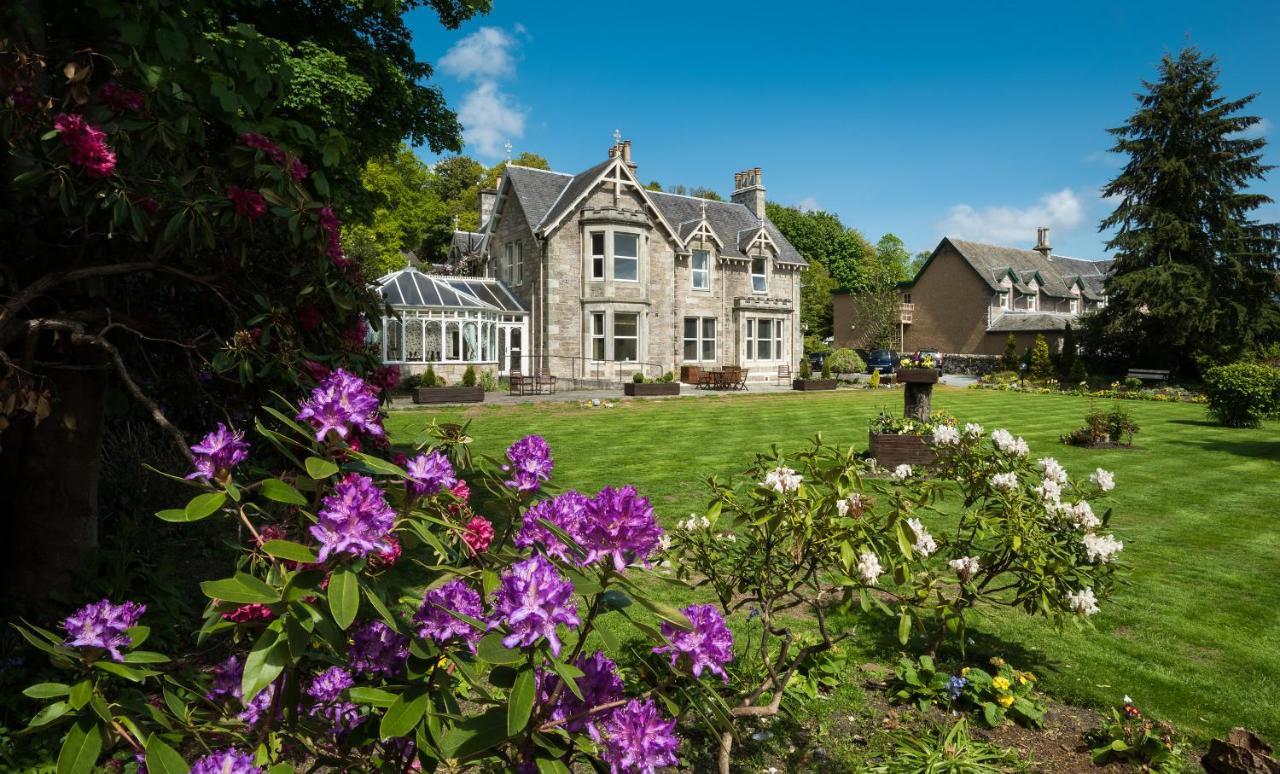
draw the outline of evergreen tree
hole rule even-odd
[[[1182,369],[1194,369],[1196,362],[1232,360],[1257,344],[1275,339],[1280,326],[1276,297],[1280,225],[1256,222],[1250,213],[1272,199],[1247,188],[1272,168],[1260,161],[1265,139],[1247,134],[1261,119],[1240,113],[1255,96],[1232,100],[1219,96],[1217,61],[1187,47],[1176,57],[1166,56],[1160,66],[1160,77],[1138,97],[1139,108],[1124,125],[1110,130],[1116,141],[1111,151],[1128,155],[1127,165],[1103,190],[1104,197],[1120,199],[1118,207],[1101,223],[1101,229],[1118,229],[1107,247],[1115,252],[1114,272],[1108,281],[1109,301],[1090,328],[1100,340],[1094,345],[1116,357],[1136,358],[1144,365],[1166,364]]]
[[[1079,361],[1078,348],[1075,332],[1069,321],[1064,331],[1062,347],[1057,359],[1056,369],[1062,378],[1068,378],[1075,370],[1075,365]]]
[[[1028,368],[1028,374],[1035,379],[1048,379],[1053,377],[1054,371],[1047,341],[1042,334],[1037,334],[1029,353]]]
[[[1010,333],[1007,338],[1005,349],[1000,359],[1000,367],[1002,371],[1013,371],[1015,372],[1019,370],[1020,359],[1017,352],[1017,345],[1015,335]]]

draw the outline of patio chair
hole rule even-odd
[[[777,371],[777,382],[784,385],[792,381],[792,373],[789,364],[779,365]]]
[[[737,379],[736,384],[736,389],[741,390],[749,390],[747,383],[749,373],[749,369],[737,369],[736,374]]]
[[[535,391],[541,393],[545,387],[548,394],[556,394],[557,377],[553,375],[543,372],[539,372],[535,377]]]
[[[523,395],[525,387],[525,378],[520,370],[514,369],[509,372],[509,395]]]

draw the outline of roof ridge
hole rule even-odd
[[[553,170],[531,167],[512,163],[508,163],[506,168],[512,168],[523,169],[532,171],[541,172],[563,176],[573,177],[574,175],[570,173],[566,173]]]
[[[721,199],[715,199],[671,192],[646,189],[651,194],[657,194],[707,202],[713,204],[734,205],[746,208],[741,202],[728,201]]]

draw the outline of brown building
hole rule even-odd
[[[901,304],[894,337],[895,348],[904,352],[931,348],[947,353],[998,355],[1003,351],[1009,334],[1015,334],[1020,352],[1030,345],[1037,335],[1044,335],[1055,352],[1060,346],[1064,330],[1079,314],[1106,305],[1103,283],[1111,262],[1082,260],[1052,254],[1047,227],[1038,228],[1036,248],[1030,250],[990,245],[944,237],[912,280],[899,286]],[[844,291],[837,293],[833,301],[834,335],[836,347],[868,347],[868,331],[858,329],[858,298]]]

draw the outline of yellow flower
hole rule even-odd
[[[1017,673],[1017,678],[1020,685],[1026,685],[1029,681],[1024,673]]]
[[[997,703],[1001,706],[1007,708],[1013,704],[1015,700],[1012,695],[1002,695],[997,698]]]
[[[1006,663],[1004,659],[999,657],[994,657],[990,659],[990,663],[994,666],[998,668],[1005,666]]]
[[[971,668],[967,667],[963,667],[960,672],[961,676],[967,676]]]
[[[1006,691],[1010,688],[1011,684],[1007,678],[1001,676],[993,679],[992,684],[994,688],[1000,691]]]

